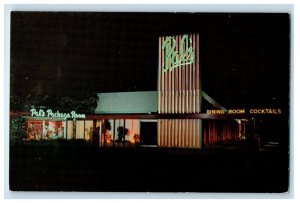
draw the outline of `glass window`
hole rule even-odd
[[[76,121],[76,139],[84,139],[84,121]]]
[[[73,121],[67,121],[67,139],[73,139]]]
[[[66,125],[64,121],[35,120],[28,120],[27,123],[27,127],[28,139],[31,140],[52,139],[56,139],[60,138],[61,139],[65,138],[66,131],[65,126]]]
[[[104,120],[102,121],[101,132],[101,145],[104,146],[113,146],[114,142],[113,140],[114,124],[114,120]]]
[[[131,145],[137,143],[139,143],[140,127],[140,121],[136,119],[129,119],[125,120],[125,142],[127,145]]]
[[[129,146],[134,146],[135,144],[139,144],[140,140],[140,120],[134,119],[109,119],[107,120],[102,120],[101,130],[101,146],[114,146],[118,147]]]
[[[64,131],[65,126],[63,121],[45,121],[45,138],[48,139],[60,139],[64,138]]]
[[[91,141],[92,140],[93,132],[93,121],[85,121],[85,136],[84,134],[85,140]]]
[[[43,121],[37,120],[28,120],[27,123],[27,127],[28,139],[31,140],[37,140],[42,139],[43,131]]]
[[[115,134],[114,141],[116,146],[123,146],[124,140],[124,120],[122,119],[118,119],[116,120],[115,121],[115,132],[114,130]]]

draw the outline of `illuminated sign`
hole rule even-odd
[[[281,114],[282,112],[282,110],[280,109],[251,109],[248,111],[247,111],[244,109],[237,109],[221,110],[217,110],[213,109],[215,110],[206,110],[206,113],[209,114],[243,114],[247,113],[252,114]]]
[[[85,114],[78,114],[74,111],[73,111],[69,113],[61,113],[58,111],[54,112],[50,109],[49,109],[45,111],[41,109],[38,110],[34,109],[30,109],[31,117],[40,117],[45,118],[43,117],[54,118],[63,118],[65,120],[70,118],[74,119],[81,118],[86,118]]]
[[[194,62],[195,58],[195,54],[192,45],[192,39],[188,37],[189,36],[185,34],[184,36],[183,34],[181,41],[179,45],[179,51],[176,51],[177,47],[175,46],[177,45],[176,40],[172,37],[170,36],[166,37],[166,38],[162,45],[162,49],[164,53],[164,59],[163,70],[165,73],[168,69],[169,70],[171,71],[177,67],[184,65],[192,64]],[[191,45],[190,47],[188,46]]]

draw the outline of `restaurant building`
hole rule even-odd
[[[83,139],[102,147],[150,146],[155,147],[182,148],[190,148],[201,149],[205,145],[236,140],[240,140],[254,137],[254,120],[229,117],[222,113],[218,114],[211,113],[207,114],[207,110],[227,112],[227,110],[201,90],[201,80],[199,44],[199,34],[194,34],[160,37],[158,49],[158,91],[98,93],[99,102],[94,114],[80,114],[74,111],[70,112],[61,112],[48,109],[34,109],[22,115],[26,120],[26,129],[28,136],[27,140],[56,139]]]

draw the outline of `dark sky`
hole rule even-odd
[[[37,12],[11,12],[11,95],[25,95],[30,94],[43,95],[47,94],[58,98],[63,95],[74,94],[79,95],[88,90],[99,92],[136,91],[157,90],[158,40],[159,36],[194,33],[200,33],[200,59],[202,75],[202,89],[221,104],[228,108],[243,107],[287,108],[289,97],[290,18],[288,14],[267,14],[191,13],[89,13]]]

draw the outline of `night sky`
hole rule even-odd
[[[79,95],[86,91],[104,92],[137,91],[157,90],[158,46],[158,37],[179,34],[200,33],[200,59],[202,75],[202,89],[226,108],[262,107],[267,108],[287,108],[289,99],[290,47],[290,16],[286,14],[267,14],[191,13],[95,13],[31,12],[11,12],[11,95],[23,96],[28,94],[39,95],[49,95],[59,99],[62,95],[75,94]]]

